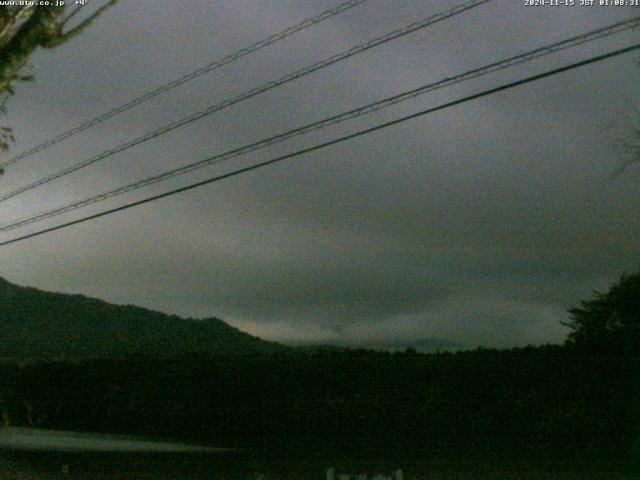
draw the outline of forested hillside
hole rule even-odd
[[[283,350],[284,346],[262,340],[240,331],[216,318],[209,318],[200,320],[186,319],[129,305],[125,306],[115,305],[85,296],[45,292],[38,289],[19,287],[0,278],[0,358],[27,359],[121,357],[131,355],[144,355],[169,356],[183,353],[238,354],[266,353]]]

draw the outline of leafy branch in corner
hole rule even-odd
[[[24,73],[32,54],[39,48],[50,49],[55,48],[71,40],[80,34],[110,7],[118,2],[118,0],[110,0],[73,28],[67,29],[69,21],[79,12],[81,7],[74,9],[71,13],[65,14],[65,6],[0,6],[0,114],[6,113],[8,97],[15,95],[14,83],[20,81],[30,81],[34,79],[33,75]],[[11,143],[16,142],[10,127],[2,126],[0,130],[0,150],[4,151],[8,150]]]

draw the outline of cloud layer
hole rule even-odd
[[[640,176],[637,168],[614,180],[608,178],[624,158],[623,143],[633,132],[640,69],[633,54],[467,104],[266,169],[4,249],[0,252],[1,274],[13,282],[66,292],[80,292],[120,303],[132,303],[189,316],[220,316],[252,333],[286,341],[391,341],[435,337],[469,345],[504,346],[563,341],[566,309],[637,265],[640,242]],[[531,9],[518,2],[495,2],[261,96],[5,203],[0,211],[2,222],[98,192],[454,74],[634,15],[638,9],[584,7]],[[74,43],[36,56],[37,82],[20,86],[7,120],[18,133],[17,152],[219,57],[336,4],[323,1],[162,2],[120,3]],[[1,189],[8,190],[350,46],[452,6],[450,2],[371,2],[250,58],[192,82],[13,167],[2,179]],[[366,118],[248,156],[239,162],[210,168],[91,208],[91,212],[276,155],[537,72],[632,43],[638,35],[631,32],[426,96]]]

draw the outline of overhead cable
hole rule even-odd
[[[144,135],[101,153],[96,156],[85,160],[0,196],[0,201],[4,201],[57,179],[65,176],[129,149],[220,111],[317,71],[383,44],[425,28],[493,0],[473,0],[462,4],[458,5],[444,12],[439,13],[356,46],[286,75],[278,79],[261,85],[188,116],[152,131]]]
[[[255,43],[225,56],[209,64],[169,82],[132,100],[79,125],[57,135],[5,161],[0,163],[0,168],[5,169],[19,161],[59,143],[76,134],[86,130],[135,107],[155,97],[201,76],[238,60],[286,38],[362,4],[369,0],[349,0],[310,18],[304,20],[281,31]],[[77,8],[72,15],[81,9]]]
[[[492,73],[554,53],[630,29],[640,25],[640,16],[594,30],[499,61],[404,92],[294,129],[224,152],[190,164],[166,171],[96,195],[39,213],[27,218],[0,225],[0,232],[11,230],[97,203],[151,185],[182,175],[286,141],[292,138],[372,113],[418,96],[468,80]]]
[[[629,47],[623,48],[562,67],[493,88],[453,101],[408,115],[325,142],[265,161],[242,168],[163,193],[71,221],[2,242],[0,242],[0,246],[4,246],[92,220],[158,200],[255,170],[316,151],[399,124],[448,108],[491,95],[561,73],[618,56],[640,49],[640,44],[636,44]]]

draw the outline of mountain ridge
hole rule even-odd
[[[468,346],[444,339],[433,337],[428,337],[415,340],[363,341],[330,341],[323,343],[318,343],[312,342],[295,344],[297,347],[307,351],[324,350],[333,350],[348,349],[357,350],[361,349],[374,351],[399,352],[414,350],[419,353],[423,353],[427,354],[447,351],[452,352],[468,349]]]
[[[291,348],[274,342],[263,340],[240,330],[215,317],[199,319],[184,318],[133,305],[118,305],[80,294],[69,294],[50,292],[31,287],[18,286],[0,277],[0,358],[87,358],[118,357],[136,355],[169,356],[183,354],[261,354],[281,352]]]

